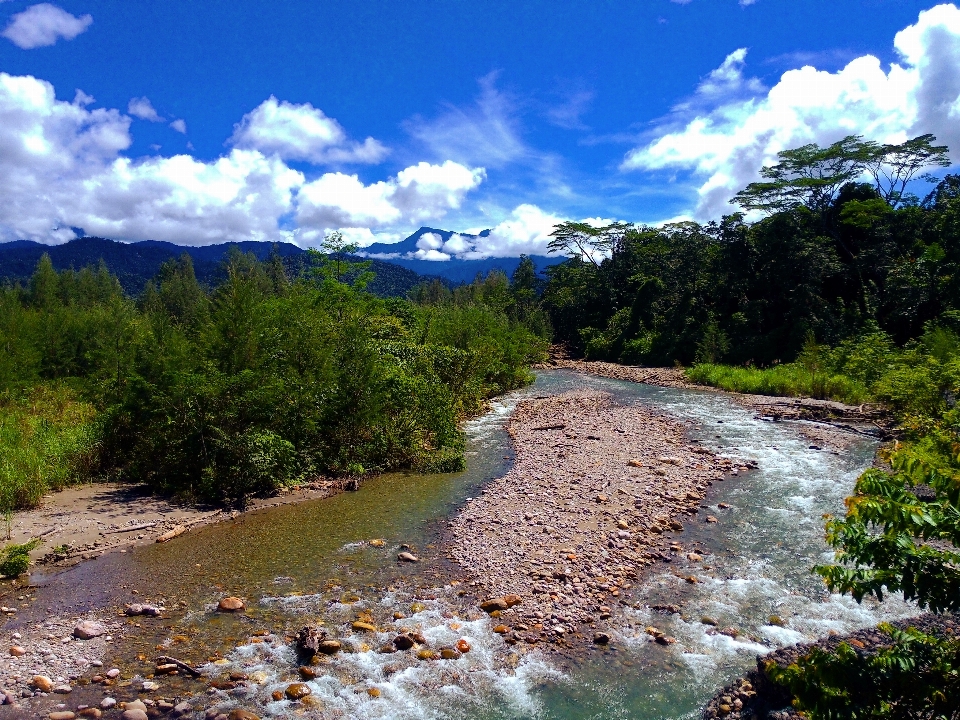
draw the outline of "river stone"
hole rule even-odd
[[[110,679],[116,679],[120,674],[120,670],[116,668],[112,668],[106,672],[106,677]]]
[[[140,700],[135,700],[126,704],[126,709],[140,710],[146,712],[147,708],[146,704]]]
[[[318,648],[319,652],[327,655],[331,655],[335,654],[341,650],[342,646],[341,642],[337,640],[324,640],[319,643]]]
[[[251,712],[240,708],[234,708],[228,715],[228,720],[261,720],[258,716]]]
[[[409,552],[402,552],[397,555],[399,561],[415,563],[419,561],[418,557]]]
[[[600,645],[605,645],[609,643],[611,638],[609,634],[604,632],[596,632],[593,637],[593,643]]]
[[[102,717],[103,713],[99,708],[91,707],[87,707],[79,711],[79,716],[89,718],[94,718],[94,720],[98,720]]]
[[[506,599],[501,597],[502,598],[490,598],[480,603],[480,609],[488,613],[492,613],[495,611],[502,611],[508,609],[509,605],[507,603]]]
[[[121,715],[121,720],[149,720],[149,717],[145,711],[137,708],[132,709],[128,707]]]
[[[175,717],[179,717],[185,715],[187,715],[193,712],[193,707],[188,701],[184,701],[174,706],[172,713]]]
[[[73,688],[67,684],[59,685],[53,688],[53,692],[59,694],[68,694],[72,692]]]
[[[461,653],[468,653],[472,649],[470,643],[466,639],[460,638],[462,639],[458,640],[455,646],[457,650]]]
[[[462,654],[454,648],[450,647],[445,647],[440,649],[440,658],[447,660],[453,660],[461,658]]]
[[[305,626],[296,634],[295,643],[298,653],[305,655],[314,655],[319,651],[321,643],[324,641],[325,633],[317,628],[309,626]]]
[[[294,701],[300,700],[311,694],[311,690],[305,683],[294,683],[287,686],[285,690],[285,694],[287,698]]]
[[[109,697],[105,697],[100,703],[100,707],[105,710],[113,708],[117,703],[116,699]]]
[[[56,711],[48,714],[49,720],[74,720],[76,716],[72,711]]]
[[[53,681],[48,677],[40,675],[36,675],[30,680],[30,685],[38,691],[48,693],[52,691],[54,686]]]
[[[376,632],[377,628],[373,624],[358,620],[353,622],[351,626],[353,630],[357,631],[372,632]]]
[[[217,610],[221,612],[243,612],[245,609],[245,603],[240,598],[233,596],[228,596],[221,599],[218,604]]]
[[[408,634],[400,634],[393,639],[393,644],[399,651],[407,650],[413,647],[414,643],[413,639]]]
[[[73,631],[73,636],[80,639],[85,640],[91,639],[103,635],[107,632],[106,628],[102,623],[89,620],[83,620],[78,622]]]

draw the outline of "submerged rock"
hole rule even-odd
[[[414,563],[419,562],[419,558],[411,553],[405,551],[398,554],[398,560],[403,562],[407,562]]]
[[[287,698],[294,701],[303,699],[311,694],[311,689],[305,683],[294,683],[287,686],[285,690],[285,694]]]
[[[228,596],[221,599],[218,604],[217,610],[221,612],[243,612],[246,608],[244,601],[238,597],[232,596]]]

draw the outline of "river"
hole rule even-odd
[[[368,480],[358,492],[241,515],[237,520],[213,525],[166,544],[147,546],[109,561],[109,575],[144,597],[164,600],[169,619],[152,625],[146,620],[117,659],[129,670],[143,672],[158,650],[209,663],[210,672],[244,672],[252,684],[211,694],[207,701],[238,705],[280,717],[293,713],[328,718],[541,718],[545,720],[583,718],[694,718],[715,690],[754,665],[757,653],[836,631],[840,633],[913,613],[912,607],[896,599],[862,604],[828,593],[809,568],[831,557],[823,540],[823,513],[840,513],[858,474],[871,463],[877,443],[865,437],[841,454],[814,448],[789,424],[764,421],[720,393],[653,387],[560,371],[542,371],[533,385],[494,402],[490,413],[467,423],[468,469],[462,473],[439,475],[392,474]],[[675,538],[685,548],[696,547],[709,568],[679,558],[652,571],[634,589],[610,646],[575,663],[523,647],[509,648],[492,630],[492,621],[456,605],[461,570],[447,562],[439,538],[444,522],[491,480],[505,473],[513,455],[505,425],[518,399],[584,388],[607,391],[622,403],[645,403],[689,422],[689,437],[721,454],[758,463],[758,469],[713,486],[705,502],[719,524],[693,523]],[[420,628],[433,646],[467,638],[473,649],[457,661],[425,661],[375,651],[385,638],[351,637],[342,653],[309,683],[313,705],[305,707],[269,697],[297,678],[295,657],[281,635],[310,621],[340,628],[365,609],[381,618],[397,611],[407,617],[397,623]],[[212,613],[216,600],[227,593],[247,597],[249,612],[240,617]],[[669,648],[652,643],[643,628],[652,624],[679,640]],[[59,582],[83,582],[97,567],[89,563],[64,574]],[[402,543],[422,557],[419,564],[400,565],[394,561]],[[189,681],[165,678],[168,694],[198,687]],[[646,609],[655,604],[679,604],[683,612],[669,615]],[[250,641],[254,632],[276,631],[278,642]],[[691,585],[682,578],[692,573],[701,581]],[[370,539],[384,539],[384,548],[369,544]],[[99,565],[101,582],[108,564]]]

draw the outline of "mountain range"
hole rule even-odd
[[[215,284],[222,272],[221,261],[232,246],[245,253],[252,253],[262,261],[275,251],[292,270],[301,267],[305,250],[293,244],[250,241],[195,247],[157,241],[126,243],[95,237],[82,237],[60,245],[53,246],[22,240],[0,244],[0,281],[23,282],[29,278],[43,253],[48,253],[55,268],[59,270],[95,265],[102,259],[113,274],[117,276],[126,293],[138,295],[147,282],[155,276],[163,262],[186,253],[191,256],[198,279],[204,284]],[[417,284],[439,278],[449,285],[472,281],[478,273],[485,275],[496,268],[510,275],[519,263],[519,258],[450,259],[441,262],[415,258],[417,244],[425,233],[433,233],[448,241],[454,232],[428,228],[422,228],[396,245],[374,244],[359,252],[373,263],[371,270],[377,275],[368,289],[381,296],[403,296]],[[534,257],[539,271],[563,258]]]

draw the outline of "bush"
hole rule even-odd
[[[29,566],[29,553],[41,543],[37,537],[24,544],[18,544],[10,545],[2,550],[2,560],[0,560],[0,575],[7,577],[17,577],[26,572]]]

